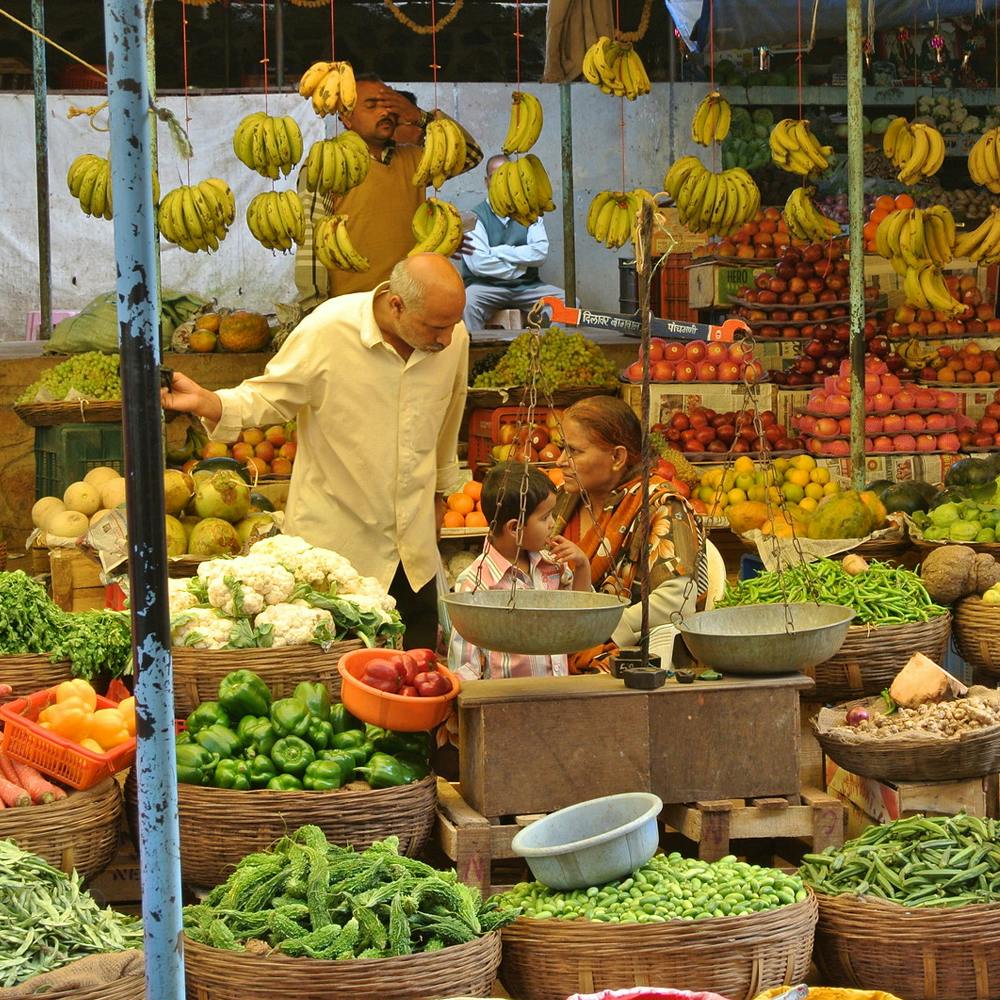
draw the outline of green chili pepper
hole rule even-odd
[[[296,686],[291,696],[300,700],[305,703],[311,715],[324,721],[330,721],[331,701],[328,689],[322,682],[311,682],[303,681]]]
[[[301,781],[292,774],[280,774],[270,779],[266,786],[268,790],[285,791],[302,790],[303,786]]]
[[[222,758],[232,758],[237,756],[241,753],[243,746],[238,735],[231,729],[216,723],[205,728],[196,733],[194,739],[197,744]]]
[[[284,698],[273,703],[270,712],[270,718],[276,732],[279,737],[293,736],[304,737],[309,729],[310,717],[309,709],[303,701],[297,698]]]
[[[250,783],[253,788],[262,788],[268,785],[269,781],[278,775],[277,769],[271,759],[263,754],[257,754],[249,763],[249,775]]]
[[[207,701],[202,703],[186,717],[185,724],[188,732],[194,736],[201,730],[215,723],[231,729],[231,723],[228,715],[216,701]]]
[[[355,769],[374,789],[396,787],[412,783],[419,780],[416,773],[411,767],[392,756],[384,753],[374,753],[369,760],[367,766],[359,767]]]
[[[330,721],[335,733],[340,733],[350,730],[363,730],[364,724],[350,713],[341,702],[331,706],[329,720]]]
[[[326,791],[340,788],[344,780],[340,767],[336,761],[330,761],[316,760],[308,765],[303,776],[303,786],[308,790]]]
[[[305,738],[316,750],[323,750],[328,748],[334,736],[333,730],[331,725],[328,721],[324,721],[314,716],[311,716]]]
[[[207,785],[211,784],[214,771],[219,762],[219,755],[195,743],[178,744],[175,751],[178,782],[199,785]]]
[[[316,759],[315,752],[311,746],[299,737],[289,736],[276,741],[272,751],[271,758],[278,770],[285,774],[292,774],[298,776],[304,773],[306,767]]]
[[[218,788],[241,790],[247,790],[251,786],[249,766],[248,761],[227,759],[219,762],[213,776],[213,785]]]
[[[355,767],[359,765],[353,754],[348,751],[340,750],[325,749],[317,752],[316,756],[318,761],[328,762],[337,764],[341,771],[342,783],[346,783],[352,779]]]
[[[266,684],[256,673],[243,669],[232,672],[221,681],[219,687],[218,703],[227,713],[232,721],[237,721],[247,715],[260,716],[268,716],[271,704],[271,694]]]

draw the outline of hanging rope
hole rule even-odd
[[[269,66],[268,47],[267,24],[267,0],[261,0],[262,26],[262,45],[263,57],[260,61],[263,68],[263,83],[264,113],[268,114],[268,72]]]
[[[803,107],[803,73],[802,28],[802,0],[797,0],[797,51],[796,55],[797,73],[798,103],[798,116],[801,121],[804,118]]]
[[[621,161],[621,192],[627,191],[626,182],[626,155],[625,132],[625,122],[624,111],[625,99],[623,96],[619,98],[620,107],[619,112],[620,149]],[[621,26],[620,13],[620,0],[616,0],[615,7],[615,37],[619,39]]]
[[[335,0],[330,0],[330,57],[331,61],[336,61],[335,48]]]
[[[432,20],[429,26],[419,25],[402,12],[393,0],[384,0],[385,4],[398,22],[415,33],[422,35],[429,34],[433,35],[449,25],[460,12],[464,4],[464,0],[456,0],[448,14],[443,17],[440,21],[436,21],[434,9],[434,0],[432,0]]]
[[[0,7],[0,14],[6,17],[17,25],[43,41],[50,46],[91,71],[106,80],[107,76],[106,72],[94,66],[50,38],[6,11]]]
[[[182,22],[182,55],[184,102],[184,116],[185,130],[188,130],[191,119],[189,111],[189,87],[188,64],[187,20],[186,11],[186,0],[181,0]],[[191,183],[190,172],[190,158],[186,161],[187,181],[189,187]]]
[[[619,41],[633,43],[642,40],[647,33],[650,21],[652,6],[652,0],[644,0],[644,4],[639,23],[635,31],[631,32],[622,32],[620,29],[620,24],[616,24],[615,39]]]

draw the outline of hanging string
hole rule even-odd
[[[715,67],[714,48],[714,0],[710,0],[709,7],[709,33],[710,87],[711,91],[715,92],[715,75],[714,71]],[[712,172],[715,172],[716,164],[717,144],[713,142],[711,146]]]
[[[189,109],[189,89],[187,23],[186,8],[186,0],[181,0],[182,24],[182,56],[184,99],[184,114],[185,130],[189,132],[189,124],[191,120]],[[190,159],[186,159],[187,183],[189,187],[191,183],[190,170]]]
[[[262,37],[263,57],[261,61],[264,73],[263,82],[264,110],[266,115],[268,111],[268,71],[269,67],[268,46],[267,23],[267,11],[266,0],[261,0],[262,24]]]
[[[53,40],[0,7],[0,14],[6,17],[20,27],[27,31],[32,35],[39,38],[50,46],[91,71],[103,79],[107,79],[106,72],[94,66]]]
[[[335,0],[330,0],[330,43],[331,61],[336,61],[335,48]]]
[[[625,99],[622,95],[619,99],[620,106],[619,117],[620,145],[621,163],[621,190],[626,192],[626,155],[625,132],[625,122],[624,111]],[[620,36],[621,23],[620,8],[620,0],[616,0],[615,7],[615,34],[616,38]]]
[[[801,0],[797,0],[797,53],[796,57],[797,69],[798,105],[798,116],[801,121],[804,118],[803,107],[803,55],[802,32],[802,5]]]
[[[916,89],[919,85],[917,49],[916,48],[917,26],[917,20],[916,5],[914,5],[913,33],[911,37],[911,46],[913,50],[913,73],[914,99],[914,118],[918,117],[918,102]]]
[[[436,21],[436,0],[431,0],[431,23],[430,30],[432,46],[432,65],[434,96],[433,105],[435,108],[439,107],[438,92],[438,71],[440,68],[438,62],[436,42],[436,37],[438,29]],[[455,13],[454,8],[452,13]]]
[[[516,63],[515,70],[517,90],[520,90],[521,80],[521,41],[522,35],[520,25],[520,0],[516,0],[515,5],[515,29],[514,33],[515,41],[515,59]]]

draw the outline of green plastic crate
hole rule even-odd
[[[72,483],[83,479],[88,471],[99,466],[108,466],[123,473],[123,449],[121,424],[108,423],[68,424],[35,428],[35,489],[36,499],[46,496],[62,497],[65,490]]]

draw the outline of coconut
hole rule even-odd
[[[88,516],[79,511],[71,510],[65,510],[48,519],[47,530],[51,535],[76,538],[84,534],[89,529],[89,520]]]
[[[38,500],[32,507],[31,516],[32,522],[35,527],[42,530],[47,530],[47,523],[50,518],[62,512],[66,509],[65,503],[59,497],[47,496]]]
[[[192,496],[192,482],[189,476],[177,469],[167,469],[164,473],[163,481],[164,495],[164,504],[166,513],[174,516],[179,515],[189,502]]]
[[[178,519],[184,528],[187,542],[189,544],[192,531],[196,525],[200,523],[200,519],[196,516],[192,515],[183,515]]]
[[[273,518],[267,513],[251,513],[235,525],[236,532],[244,549],[250,544],[251,540],[256,541],[266,536],[274,524]]]
[[[180,556],[185,554],[187,550],[187,535],[183,525],[176,517],[168,514],[165,518],[167,556]]]
[[[104,483],[121,476],[120,472],[110,467],[100,466],[89,470],[84,477],[83,481],[99,490]]]
[[[71,484],[66,490],[63,497],[63,502],[68,509],[82,513],[88,518],[102,506],[100,493],[96,487],[82,481]]]
[[[240,540],[233,525],[227,521],[219,518],[211,517],[202,520],[192,530],[187,551],[192,555],[206,558],[224,555],[237,555],[241,550]]]
[[[194,511],[201,518],[220,518],[231,523],[235,523],[241,520],[247,515],[250,505],[250,488],[240,475],[232,471],[222,470],[205,479],[200,480],[196,486],[194,500]]]
[[[124,478],[120,476],[114,479],[110,479],[103,483],[100,489],[100,506],[105,508],[112,509],[118,507],[125,502],[126,496],[126,482]]]

